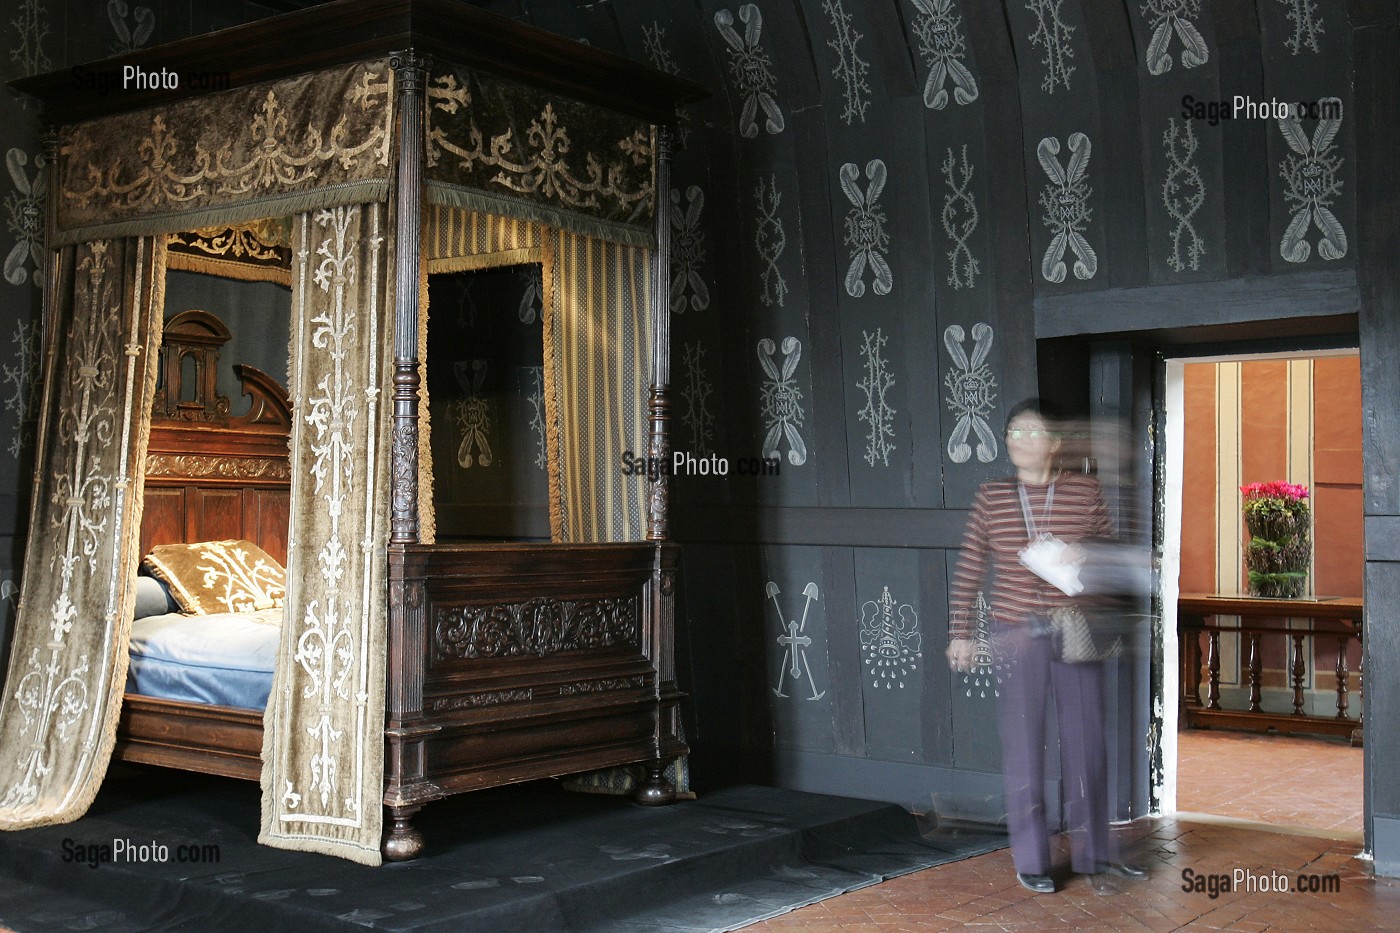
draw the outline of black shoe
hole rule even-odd
[[[1046,874],[1028,874],[1018,873],[1017,878],[1020,885],[1035,893],[1052,893],[1056,890],[1053,878]]]
[[[1142,866],[1130,863],[1121,863],[1113,862],[1099,866],[1099,872],[1110,874],[1123,878],[1134,880],[1143,880],[1149,878],[1149,870]]]

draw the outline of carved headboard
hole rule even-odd
[[[235,364],[232,368],[251,404],[247,413],[233,418],[229,398],[217,394],[215,378],[220,347],[231,337],[219,318],[204,311],[186,311],[166,322],[160,361],[160,381],[155,400],[146,465],[141,554],[147,553],[153,545],[233,538],[250,539],[285,564],[290,498],[288,449],[291,415],[287,392],[273,377],[247,364]]]

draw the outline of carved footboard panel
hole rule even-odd
[[[676,550],[674,544],[628,543],[588,545],[531,544],[396,546],[390,549],[390,643],[385,802],[402,821],[424,802],[456,792],[622,764],[646,763],[655,786],[662,766],[687,751],[679,738],[673,663],[673,589]],[[650,792],[663,803],[664,791],[654,786]]]

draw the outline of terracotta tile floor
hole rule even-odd
[[[1191,815],[1143,821],[1117,829],[1126,856],[1152,869],[1149,881],[1114,880],[1112,892],[1097,893],[1087,879],[1058,873],[1059,892],[1037,896],[1017,885],[1009,849],[930,869],[840,896],[746,928],[750,931],[803,931],[813,933],[972,930],[988,931],[1105,930],[1341,931],[1400,930],[1400,882],[1370,878],[1368,862],[1357,858],[1362,820],[1361,750],[1324,739],[1196,730],[1180,734],[1178,808],[1252,821],[1292,824],[1355,840],[1270,831],[1228,820],[1206,822]],[[1183,891],[1187,870],[1201,876],[1247,872],[1258,878],[1280,872],[1295,886],[1298,875],[1336,876],[1340,891],[1322,893],[1228,890],[1212,899],[1208,891]],[[1061,838],[1057,863],[1067,867],[1068,852]]]
[[[1354,834],[1356,839],[1363,830],[1363,749],[1350,747],[1344,740],[1305,736],[1286,736],[1226,731],[1192,729],[1178,732],[1178,811],[1211,814],[1256,821]]]
[[[1400,882],[1372,880],[1367,863],[1356,858],[1359,845],[1311,836],[1282,834],[1241,827],[1168,818],[1140,822],[1124,829],[1124,852],[1153,871],[1149,881],[1114,881],[1113,890],[1098,894],[1085,878],[1059,874],[1059,892],[1037,896],[1017,885],[1009,849],[925,870],[831,899],[749,927],[747,931],[805,931],[811,933],[971,930],[1001,931],[1092,930],[1364,931],[1400,929]],[[1301,874],[1336,877],[1340,890],[1332,893],[1272,892],[1228,890],[1212,899],[1208,891],[1183,891],[1185,871],[1207,876],[1245,871],[1258,878],[1280,873],[1292,883]],[[1068,854],[1062,847],[1057,863],[1068,864]]]

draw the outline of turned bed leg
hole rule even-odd
[[[392,824],[382,843],[381,852],[385,861],[394,862],[412,860],[421,855],[426,844],[421,833],[411,822],[413,816],[420,810],[422,806],[388,807]]]
[[[639,783],[633,794],[633,799],[636,803],[649,806],[669,805],[675,801],[675,790],[663,775],[665,763],[658,761],[645,765],[646,772],[644,779]]]

